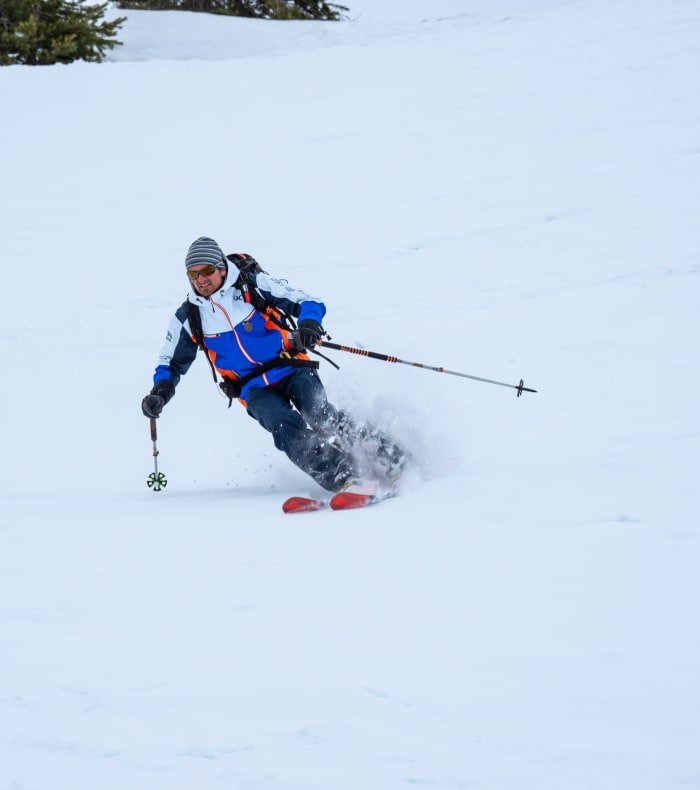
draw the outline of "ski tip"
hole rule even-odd
[[[363,507],[371,503],[373,499],[372,495],[346,491],[335,494],[330,501],[330,507],[334,510],[340,510],[358,508]]]
[[[299,496],[295,496],[288,499],[283,503],[282,507],[283,513],[294,513],[311,512],[320,510],[326,507],[326,502],[322,500],[318,500]]]

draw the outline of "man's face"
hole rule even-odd
[[[191,281],[196,292],[205,297],[209,297],[211,294],[220,289],[224,282],[226,275],[226,269],[222,268],[216,268],[210,265],[198,265],[190,267],[187,271],[188,276]]]

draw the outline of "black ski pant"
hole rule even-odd
[[[349,457],[328,440],[335,432],[341,430],[345,415],[328,402],[325,389],[316,371],[310,368],[301,368],[291,373],[275,385],[263,388],[251,388],[247,394],[247,409],[249,414],[271,433],[276,447],[287,455],[292,462],[309,475],[321,486],[328,490],[337,490],[339,478],[355,476],[356,472]]]

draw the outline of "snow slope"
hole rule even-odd
[[[129,12],[120,47],[104,65],[0,69],[2,175],[0,253],[5,285],[0,402],[0,790],[191,790],[333,790],[478,787],[493,790],[661,790],[700,787],[698,581],[698,238],[700,9],[691,0],[523,0],[359,1],[347,23],[274,23],[175,13]],[[279,505],[289,493],[318,492],[240,408],[227,411],[201,361],[185,378],[159,424],[160,465],[170,483],[160,495],[145,488],[152,463],[148,425],[139,412],[169,315],[186,293],[182,261],[190,241],[203,233],[258,258],[268,270],[325,297],[332,339],[410,360],[539,389],[537,395],[336,353],[341,371],[321,370],[332,398],[391,428],[419,457],[404,496],[363,512],[284,516]]]

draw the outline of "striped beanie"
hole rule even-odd
[[[190,246],[185,261],[186,269],[196,265],[210,264],[222,269],[227,266],[227,261],[219,245],[211,238],[202,236],[194,241]]]

